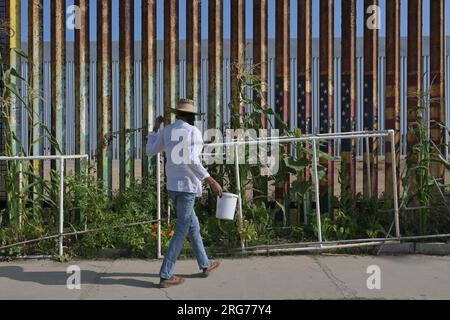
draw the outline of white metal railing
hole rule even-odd
[[[265,138],[248,141],[240,140],[235,140],[230,142],[220,143],[205,144],[205,148],[230,147],[234,147],[235,157],[235,173],[236,181],[240,181],[240,175],[238,151],[238,146],[247,146],[270,143],[286,144],[304,142],[308,142],[312,144],[313,157],[312,161],[313,181],[315,192],[315,198],[319,249],[330,242],[323,241],[322,236],[321,215],[318,170],[318,148],[317,143],[320,141],[340,141],[346,139],[365,139],[367,145],[371,138],[389,138],[391,142],[391,153],[393,184],[394,221],[396,237],[400,239],[399,202],[397,186],[397,175],[395,141],[395,130],[389,130],[385,131],[380,131],[372,132],[366,131],[342,133],[324,134],[305,136],[299,138],[289,137]],[[161,222],[161,205],[160,201],[161,197],[160,176],[161,175],[160,166],[161,156],[158,154],[157,167],[157,181],[158,215],[157,219]],[[242,225],[243,218],[242,199],[242,195],[239,183],[237,183],[237,192],[239,197],[238,204],[238,215],[240,227]],[[158,258],[162,257],[161,248],[160,222],[158,224]],[[348,247],[348,244],[336,244],[332,248]],[[368,176],[371,176],[370,165],[367,164]],[[242,240],[240,249],[245,250],[245,244]],[[370,239],[363,239],[369,242],[374,242]],[[370,158],[366,158],[366,161],[370,162]]]
[[[89,160],[89,155],[55,155],[53,156],[28,156],[0,157],[0,161],[21,161],[44,160],[55,160],[60,162],[59,172],[60,176],[59,185],[60,189],[58,210],[59,214],[59,229],[58,234],[54,235],[46,236],[35,239],[27,240],[12,244],[0,246],[0,250],[3,250],[15,247],[52,239],[59,239],[58,246],[58,252],[61,257],[64,253],[64,237],[68,237],[103,231],[107,230],[145,225],[153,223],[158,223],[158,227],[157,254],[158,258],[162,258],[161,251],[161,183],[160,174],[157,175],[157,212],[158,220],[144,221],[96,229],[88,229],[81,231],[77,231],[66,233],[64,231],[64,180],[65,160],[80,160],[84,159]],[[161,170],[160,162],[161,160],[161,155],[157,155],[157,170],[158,174]],[[22,172],[18,175],[22,178]]]
[[[314,135],[297,138],[291,137],[270,138],[258,139],[250,141],[235,140],[230,142],[222,143],[206,144],[205,147],[213,148],[220,147],[233,147],[235,155],[235,169],[236,181],[240,181],[240,174],[238,150],[239,146],[273,143],[284,144],[307,142],[312,148],[313,155],[312,164],[312,173],[315,195],[318,237],[318,242],[302,243],[309,246],[305,248],[281,248],[272,250],[279,252],[335,249],[371,245],[379,245],[391,241],[422,239],[432,239],[442,237],[449,237],[450,235],[437,235],[410,237],[401,237],[400,232],[399,209],[399,199],[397,185],[396,153],[394,140],[396,135],[393,129],[388,131],[366,132],[356,132]],[[319,194],[318,161],[318,141],[340,141],[346,139],[365,139],[366,144],[373,138],[388,138],[391,142],[391,153],[393,194],[395,237],[383,239],[367,239],[332,241],[322,241],[321,212]],[[64,250],[63,243],[64,237],[93,232],[101,230],[90,230],[68,233],[64,233],[64,168],[66,160],[83,159],[89,159],[88,155],[12,157],[0,157],[0,161],[56,160],[61,162],[60,168],[59,223],[59,234],[0,247],[0,250],[47,239],[59,239],[59,254],[63,256]],[[161,171],[162,155],[157,154],[156,169],[157,219],[152,221],[138,222],[127,225],[114,226],[118,228],[143,224],[157,223],[157,257],[162,259],[161,225],[162,221],[161,190]],[[239,196],[238,205],[238,217],[241,227],[243,222],[242,191],[238,183],[236,192]],[[250,252],[245,247],[244,241],[241,245],[242,252]],[[269,252],[269,249],[259,249],[253,252]],[[371,176],[370,165],[367,165],[367,176]],[[370,162],[370,158],[364,160]]]
[[[315,189],[316,214],[317,218],[318,240],[320,247],[328,243],[323,241],[322,237],[321,214],[319,194],[318,162],[319,158],[317,154],[318,149],[317,145],[318,141],[352,139],[357,139],[362,138],[366,139],[366,143],[372,138],[389,138],[394,141],[395,132],[392,130],[389,131],[369,132],[358,132],[327,134],[323,134],[311,136],[304,136],[299,138],[289,137],[266,138],[249,141],[236,140],[224,143],[220,143],[206,144],[205,147],[213,148],[222,147],[233,147],[235,155],[235,173],[236,181],[240,181],[240,174],[238,150],[239,146],[253,145],[270,143],[287,144],[303,142],[309,142],[312,146],[313,156],[312,163],[313,181]],[[59,234],[47,238],[59,238],[59,255],[63,255],[64,251],[64,237],[72,234],[64,234],[64,176],[65,160],[84,159],[89,159],[88,155],[68,155],[64,156],[8,157],[0,157],[0,161],[20,161],[43,160],[55,160],[60,161],[60,165],[59,169],[60,175],[59,216]],[[161,167],[162,156],[158,153],[156,164],[157,219],[151,222],[157,222],[157,257],[162,258],[161,224],[162,222],[162,208],[161,201],[162,197],[161,182],[161,176],[162,172]],[[393,185],[394,211],[396,236],[400,238],[399,215],[399,206],[397,188],[397,170],[396,166],[392,164]],[[241,228],[243,222],[242,191],[238,182],[236,191],[239,197],[238,204],[238,214],[239,224]],[[391,143],[391,160],[393,164],[396,163],[395,143]],[[245,245],[242,240],[240,249],[245,250]],[[370,165],[366,166],[370,171]]]
[[[54,156],[28,156],[0,157],[0,161],[16,161],[51,160],[55,160],[60,162],[59,171],[59,175],[60,173],[59,182],[60,191],[59,194],[59,253],[61,257],[63,255],[64,223],[64,176],[65,160],[79,160],[83,159],[88,160],[90,156],[86,155],[56,155]],[[22,172],[18,175],[22,178]]]

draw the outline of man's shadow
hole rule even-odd
[[[81,270],[81,285],[118,285],[141,288],[159,288],[159,274],[145,273],[105,273],[88,270]],[[74,273],[68,273],[61,271],[51,271],[47,272],[43,271],[24,271],[23,267],[11,266],[7,266],[5,267],[0,267],[0,277],[22,282],[31,282],[43,285],[66,286],[68,278]],[[190,275],[181,275],[185,278],[200,278],[201,274],[192,274]],[[157,279],[157,282],[140,280],[134,278],[153,278]]]

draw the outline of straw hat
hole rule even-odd
[[[176,109],[172,108],[171,107],[172,112],[177,113],[175,112],[180,112],[198,115],[204,115],[204,113],[200,113],[196,111],[195,105],[195,101],[194,100],[186,99],[180,99],[178,102],[177,107]]]

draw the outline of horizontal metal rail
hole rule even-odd
[[[66,237],[71,237],[90,233],[94,233],[112,230],[124,228],[128,228],[137,226],[146,225],[157,223],[161,222],[161,220],[153,220],[149,221],[138,222],[132,223],[109,227],[93,229],[88,230],[78,231],[71,232],[48,236],[38,238],[24,241],[8,245],[2,246],[0,247],[0,251],[16,247],[44,241],[49,240],[60,238],[61,236]]]
[[[324,246],[346,244],[372,243],[379,243],[396,242],[403,241],[416,240],[439,239],[450,238],[450,234],[439,234],[437,235],[414,236],[402,237],[379,238],[367,239],[361,239],[339,240],[334,241],[312,242],[308,242],[292,243],[284,244],[264,245],[254,246],[245,248],[247,251],[260,250],[276,249],[283,248],[287,249],[290,248],[313,246],[321,245]],[[231,251],[239,251],[242,249],[238,248]]]
[[[317,247],[312,247],[290,248],[285,248],[261,249],[252,251],[250,250],[246,250],[238,252],[235,253],[242,255],[249,255],[253,254],[256,255],[260,254],[277,253],[284,253],[307,252],[322,251],[353,248],[360,247],[376,246],[381,245],[386,242],[367,242],[365,243],[348,244],[332,245],[327,246],[323,244]],[[223,252],[218,255],[225,255]]]
[[[318,142],[328,140],[358,139],[363,138],[367,139],[372,138],[388,138],[393,142],[395,138],[395,130],[371,131],[348,132],[327,134],[307,135],[300,137],[276,137],[251,140],[237,140],[229,142],[206,144],[205,148],[235,147],[235,159],[238,159],[238,146],[259,145],[266,143],[271,143],[284,144],[291,143],[308,142],[312,143],[313,154],[312,159],[312,167],[313,179],[315,190],[315,195],[318,236],[318,244],[323,244],[322,237],[321,214],[319,194],[318,161]],[[392,166],[393,185],[394,221],[396,236],[400,238],[399,206],[399,202],[397,188],[397,166]],[[242,210],[242,197],[240,188],[238,188],[239,202],[239,218],[242,222],[243,217]],[[396,163],[395,143],[391,143],[391,159],[392,163]],[[240,181],[239,166],[237,163],[236,168],[236,181]],[[242,250],[246,250],[244,245],[242,243]],[[371,169],[368,163],[367,168]],[[370,177],[370,172],[367,173]]]
[[[0,161],[22,161],[43,160],[74,160],[85,159],[89,159],[89,155],[65,155],[61,156],[20,156],[8,157],[2,156],[0,157]]]
[[[216,143],[206,144],[204,148],[210,148],[243,146],[248,145],[250,146],[265,143],[277,143],[284,144],[289,143],[308,142],[324,140],[338,140],[349,139],[372,138],[383,138],[389,137],[395,131],[391,130],[385,131],[370,132],[366,131],[346,133],[324,134],[311,135],[307,135],[300,137],[285,137],[265,138],[248,141],[246,140],[240,140],[238,139],[233,141],[221,143]]]

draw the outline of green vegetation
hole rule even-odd
[[[284,145],[280,145],[280,173],[275,176],[262,176],[260,165],[240,164],[241,181],[234,181],[234,165],[222,164],[210,165],[209,169],[228,191],[234,193],[239,182],[243,197],[243,222],[218,221],[215,217],[215,197],[210,193],[197,203],[196,211],[201,221],[205,244],[211,249],[223,250],[238,248],[242,240],[248,246],[263,244],[276,244],[290,242],[317,241],[316,216],[312,199],[313,185],[310,178],[312,151],[308,143],[299,143],[287,153]],[[156,256],[156,225],[150,224],[116,228],[121,225],[154,220],[156,216],[156,184],[154,178],[135,182],[122,193],[115,193],[111,198],[101,182],[96,179],[93,168],[89,168],[84,174],[67,175],[65,179],[65,232],[92,230],[99,231],[65,238],[68,256],[96,257],[106,249],[120,255],[148,258]],[[450,222],[448,188],[441,182],[437,182],[430,173],[431,164],[438,162],[450,168],[440,152],[443,146],[435,146],[429,140],[427,123],[422,116],[430,102],[425,101],[417,109],[418,120],[409,128],[418,138],[418,143],[411,150],[403,177],[402,203],[404,208],[413,204],[420,207],[416,216],[411,211],[403,212],[401,218],[403,235],[450,232]],[[24,162],[21,167],[16,162],[8,164],[5,178],[8,192],[8,207],[0,213],[0,246],[26,240],[57,234],[58,217],[55,196],[59,191],[57,171],[50,171],[50,179],[46,179],[29,163]],[[342,193],[334,199],[333,212],[323,212],[322,219],[323,240],[335,240],[384,237],[388,235],[393,218],[393,212],[382,198],[365,199],[360,193],[355,198],[351,191],[347,167],[344,162],[338,175]],[[303,133],[298,129],[291,131],[286,123],[270,108],[261,105],[264,84],[255,76],[241,68],[238,73],[240,88],[240,104],[248,106],[250,112],[244,114],[240,128],[258,130],[264,127],[262,114],[268,119],[268,129],[275,127],[270,119],[275,118],[284,135],[301,137]],[[24,149],[8,124],[13,102],[19,100],[32,116],[28,101],[23,101],[12,78],[25,82],[14,69],[8,69],[5,61],[0,57],[1,72],[0,85],[3,89],[0,99],[2,118],[5,124],[4,137],[6,148],[3,154],[7,156],[16,155],[12,147],[12,140],[20,146],[19,156],[30,154],[34,141],[28,150]],[[57,238],[1,251],[2,255],[56,254]],[[291,180],[290,194],[285,194],[282,203],[270,200],[269,183],[282,184]],[[163,223],[162,244],[166,247],[174,233],[172,224]],[[49,138],[55,149],[60,149],[43,123],[37,123],[45,131],[40,139]],[[319,180],[326,177],[326,167],[319,166]],[[318,151],[322,160],[333,160],[328,154]],[[304,219],[291,219],[292,212]],[[187,244],[183,253],[189,256],[190,250]],[[24,181],[23,186],[18,183],[21,173]],[[249,157],[249,148],[245,149],[245,156]],[[248,92],[253,92],[253,96],[248,96]]]

